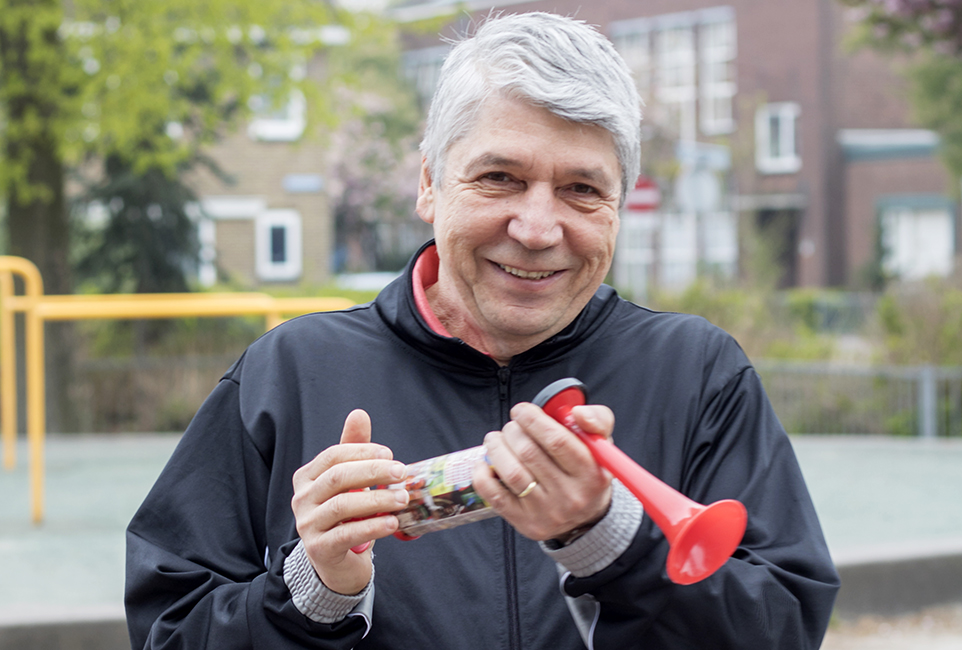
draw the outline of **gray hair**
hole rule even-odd
[[[460,41],[446,58],[429,112],[425,134],[420,149],[433,178],[441,182],[446,153],[452,145],[467,135],[474,124],[486,99],[494,95],[516,98],[546,109],[557,116],[572,122],[600,126],[612,134],[622,173],[622,204],[640,172],[640,136],[641,102],[628,68],[609,40],[583,21],[546,13],[534,12],[487,19],[473,36]]]

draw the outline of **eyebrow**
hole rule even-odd
[[[488,152],[480,155],[469,163],[465,171],[469,174],[473,173],[481,168],[490,167],[520,167],[524,165],[518,160],[494,153]],[[581,167],[566,169],[566,174],[577,177],[596,183],[601,183],[608,180],[606,174],[600,169]]]

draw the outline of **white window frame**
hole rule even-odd
[[[890,275],[906,281],[918,281],[930,276],[945,277],[953,272],[955,252],[955,236],[952,207],[948,206],[927,206],[906,204],[884,207],[881,211],[879,224],[883,255],[880,261],[883,270]],[[929,227],[936,226],[936,234],[924,233],[925,221]]]
[[[248,135],[252,140],[270,142],[294,142],[300,139],[306,128],[307,103],[304,94],[296,89],[291,91],[288,102],[280,109],[276,111],[254,111],[261,113],[253,119],[248,126]]]
[[[795,102],[779,102],[763,105],[757,109],[755,119],[756,167],[759,172],[766,174],[775,174],[794,173],[801,169],[802,161],[798,148],[798,125],[800,114],[800,105]],[[773,135],[771,126],[773,118],[777,119],[778,130],[777,134],[778,151],[772,152]]]
[[[201,286],[209,288],[215,285],[217,281],[216,254],[216,225],[214,219],[203,217],[197,220],[198,241],[200,246],[199,254],[198,281]]]
[[[737,36],[734,17],[703,23],[699,28],[700,76],[700,106],[699,117],[701,132],[706,135],[718,135],[732,133],[735,129],[733,109],[733,99],[736,93],[735,70],[735,61],[737,54]],[[720,105],[724,107],[720,110],[716,110]]]
[[[691,24],[667,26],[656,33],[656,93],[658,102],[668,110],[669,114],[677,114],[678,137],[684,140],[696,140],[696,69],[697,65],[694,28]]]
[[[302,220],[299,212],[292,209],[276,209],[263,211],[255,219],[255,270],[259,279],[266,281],[292,281],[300,278],[302,271]],[[285,261],[275,263],[272,258],[272,230],[276,227],[285,228]]]
[[[652,34],[647,23],[642,23],[632,28],[617,30],[612,36],[613,44],[624,60],[631,71],[635,81],[637,90],[643,99],[648,97],[651,89],[652,65],[651,44]]]

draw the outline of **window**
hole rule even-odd
[[[214,220],[206,217],[197,220],[198,234],[198,239],[200,247],[199,252],[198,280],[201,286],[210,287],[217,283],[216,252],[216,226]]]
[[[298,279],[302,271],[301,220],[300,214],[294,210],[266,210],[255,218],[255,241],[256,273],[260,279],[270,281],[289,281]]]
[[[620,291],[628,291],[633,301],[641,304],[648,299],[650,289],[654,284],[654,271],[657,258],[656,249],[656,241],[660,223],[660,217],[652,213],[623,213],[617,240],[617,250],[613,267],[614,279]]]
[[[759,172],[770,174],[797,172],[801,167],[801,160],[797,146],[797,124],[800,112],[798,103],[787,102],[764,105],[757,110],[755,123],[756,151],[756,166]]]
[[[295,90],[291,93],[289,101],[283,106],[276,110],[271,110],[267,101],[262,97],[254,97],[251,102],[251,106],[257,116],[251,122],[248,128],[248,134],[251,139],[256,140],[274,142],[290,142],[297,141],[302,135],[306,127],[306,99],[300,91]]]
[[[700,128],[705,135],[714,135],[732,132],[735,128],[732,106],[736,88],[735,83],[735,68],[736,48],[735,25],[732,19],[702,24],[699,33],[701,66],[700,71]]]
[[[283,226],[271,226],[270,232],[271,244],[271,264],[285,264],[288,260],[288,255],[286,245],[286,236],[287,228]]]
[[[698,131],[707,136],[730,133],[735,130],[733,99],[736,92],[735,63],[737,53],[734,9],[728,5],[617,21],[609,26],[612,41],[634,75],[639,92],[645,100],[652,100],[649,118],[681,139],[695,141]]]
[[[954,247],[953,208],[938,196],[929,205],[917,204],[890,205],[881,209],[880,232],[882,248],[881,268],[888,274],[906,280],[919,280],[931,276],[948,276],[953,270]]]
[[[414,85],[423,106],[428,106],[434,94],[444,60],[450,48],[446,46],[440,46],[409,51],[403,55],[403,66],[405,75]]]
[[[613,34],[612,38],[614,45],[625,61],[632,73],[639,93],[643,99],[648,98],[650,92],[651,78],[650,32],[645,28]]]
[[[658,33],[656,41],[657,45],[656,92],[658,101],[666,110],[665,121],[667,126],[675,131],[682,140],[696,140],[695,109],[695,82],[696,64],[693,28],[688,26],[666,28]]]

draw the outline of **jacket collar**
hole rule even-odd
[[[435,245],[434,240],[430,240],[419,249],[409,262],[402,275],[382,290],[375,301],[375,305],[384,323],[401,338],[422,353],[436,360],[454,365],[464,370],[479,372],[488,372],[498,367],[497,363],[483,352],[474,349],[460,339],[450,337],[435,331],[418,308],[414,287],[414,268],[417,261],[425,251]],[[606,321],[608,316],[620,299],[611,287],[602,285],[574,321],[558,334],[512,359],[508,367],[540,363],[562,356],[594,334]]]

